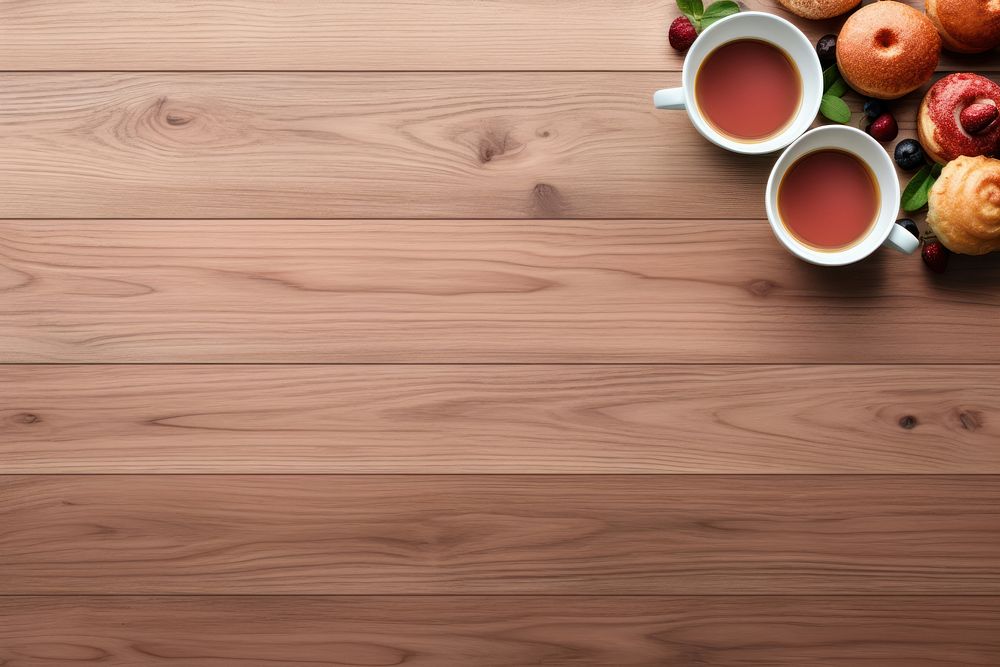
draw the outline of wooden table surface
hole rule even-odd
[[[651,91],[678,83],[682,58],[665,43],[674,0],[0,0],[0,630],[0,665],[15,667],[73,664],[203,666],[837,665],[896,666],[1000,665],[1000,257],[954,258],[945,276],[927,273],[919,259],[884,251],[849,269],[823,269],[798,262],[779,247],[763,218],[762,191],[773,157],[737,157],[705,143],[682,114],[652,110]],[[940,70],[1000,71],[1000,56],[945,57]],[[904,136],[913,136],[918,94],[894,104]],[[792,19],[814,40],[840,24]],[[788,16],[770,0],[752,0],[747,6]],[[857,126],[861,99],[849,97]]]

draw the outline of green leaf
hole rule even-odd
[[[917,211],[927,204],[929,192],[940,172],[940,164],[922,166],[911,179],[904,190],[901,197],[901,208],[907,212]]]
[[[736,2],[729,0],[718,0],[710,5],[705,11],[702,17],[702,29],[706,28],[713,23],[732,14],[738,13],[740,9]]]
[[[839,74],[833,84],[829,86],[825,92],[825,94],[841,97],[848,91],[848,86],[846,82]]]
[[[702,0],[676,0],[679,10],[690,19],[697,29],[700,28],[700,24],[704,11]]]
[[[850,109],[844,101],[839,97],[827,94],[824,94],[821,99],[820,108],[820,113],[829,120],[839,123],[846,123],[850,121],[851,115]]]
[[[825,90],[832,86],[840,75],[836,63],[823,70],[823,86]]]

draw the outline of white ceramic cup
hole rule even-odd
[[[734,152],[748,154],[762,154],[779,150],[787,146],[809,128],[817,115],[823,90],[822,69],[814,47],[802,32],[791,23],[775,15],[759,12],[744,12],[729,16],[712,24],[700,34],[686,56],[682,71],[682,87],[658,90],[653,97],[654,107],[661,109],[686,109],[693,124],[700,134],[716,145]],[[755,39],[773,44],[787,54],[798,71],[802,86],[798,110],[790,123],[778,133],[759,141],[741,141],[731,138],[712,127],[697,107],[694,89],[696,75],[706,56],[723,44],[742,39]]]
[[[836,266],[857,262],[884,245],[907,254],[914,252],[919,246],[919,240],[895,222],[899,208],[900,186],[894,165],[884,147],[867,134],[853,127],[842,125],[829,125],[816,128],[804,134],[784,151],[773,166],[765,190],[765,205],[768,219],[776,237],[793,254],[806,261],[817,265]],[[808,246],[794,237],[780,220],[777,204],[778,187],[788,168],[800,157],[820,149],[836,149],[850,153],[865,163],[876,179],[880,196],[880,204],[875,223],[864,237],[846,248],[835,250],[821,250]]]

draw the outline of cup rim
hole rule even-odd
[[[866,133],[856,128],[844,125],[825,125],[807,131],[786,148],[772,166],[765,190],[765,207],[769,223],[776,237],[786,249],[801,259],[814,264],[826,266],[842,266],[859,261],[870,255],[883,245],[890,233],[897,217],[900,187],[894,164],[882,145]],[[847,152],[866,164],[877,180],[881,197],[879,212],[875,222],[865,237],[852,245],[839,250],[823,251],[815,249],[794,238],[781,221],[776,206],[776,191],[782,177],[794,160],[800,157],[796,152],[800,144],[822,135],[831,135],[812,150],[833,148]],[[850,141],[862,141],[868,144],[869,148],[876,149],[876,164],[851,148]]]
[[[822,90],[822,67],[811,43],[802,31],[793,24],[780,16],[764,12],[751,11],[734,14],[717,21],[704,30],[692,48],[695,58],[690,51],[682,69],[682,85],[687,103],[688,115],[699,134],[712,143],[731,152],[756,155],[771,153],[785,148],[801,136],[809,127],[818,114]],[[758,142],[742,142],[731,139],[710,126],[697,107],[693,87],[696,73],[705,57],[718,47],[730,40],[713,43],[712,36],[731,23],[749,20],[761,20],[771,22],[785,32],[786,40],[796,40],[811,56],[806,64],[797,59],[792,59],[805,89],[807,76],[811,76],[820,93],[807,98],[804,90],[800,106],[791,123],[777,135]],[[752,38],[768,42],[788,53],[788,45],[756,35],[748,35],[743,38]]]

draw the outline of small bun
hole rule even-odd
[[[1000,45],[1000,4],[994,0],[926,0],[926,13],[939,32],[947,49],[961,53],[978,53],[990,50]]]
[[[979,255],[1000,249],[1000,160],[983,157],[963,157],[951,161],[946,165],[929,193],[927,222],[940,241],[953,252],[972,255]]]
[[[995,153],[1000,145],[1000,120],[994,120],[989,124],[970,133],[962,124],[963,111],[973,106],[991,105],[995,108],[1000,108],[1000,85],[985,77],[974,73],[953,73],[942,78],[930,88],[922,100],[917,117],[917,130],[918,138],[925,151],[934,161],[943,164],[960,156],[977,156]]]
[[[861,0],[779,0],[784,7],[797,16],[810,19],[826,19],[841,15],[857,6]]]
[[[837,60],[840,73],[851,87],[865,95],[881,99],[895,99],[917,89],[931,78],[937,65],[941,48],[941,39],[933,24],[924,14],[909,6],[893,0],[881,0],[856,11],[846,20],[837,42]]]

